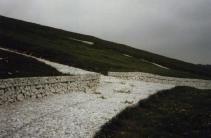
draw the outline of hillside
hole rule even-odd
[[[162,75],[166,76],[190,78],[196,78],[211,79],[211,69],[202,65],[197,65],[173,59],[155,54],[145,51],[133,48],[128,46],[107,41],[90,36],[75,33],[36,24],[0,16],[0,46],[3,47],[16,50],[20,52],[23,52],[52,61],[80,68],[91,71],[99,72],[105,74],[109,71],[138,71]]]

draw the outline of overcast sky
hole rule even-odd
[[[195,63],[207,64],[211,64],[211,0],[0,0],[0,14],[3,15],[37,23],[64,29],[67,30],[96,36],[104,39],[122,43],[141,49],[147,50],[167,56]]]

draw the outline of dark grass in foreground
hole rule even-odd
[[[166,138],[173,137],[178,138],[182,137],[193,138],[206,138],[211,137],[211,90],[201,90],[193,88],[187,87],[177,87],[172,89],[168,90],[161,91],[158,93],[145,100],[140,101],[138,105],[134,107],[129,107],[127,108],[105,125],[102,128],[95,136],[95,138],[161,138],[159,137]]]
[[[42,76],[54,76],[63,75],[55,69],[51,67],[32,58],[30,58],[20,55],[0,50],[0,79],[12,78],[21,77],[35,77]]]

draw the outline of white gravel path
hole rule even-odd
[[[173,85],[169,85],[150,83],[140,81],[124,80],[119,79],[111,77],[101,76],[101,80],[100,85],[96,93],[71,92],[68,94],[60,95],[56,95],[37,100],[33,100],[25,101],[5,106],[5,105],[0,106],[0,138],[62,138],[91,138],[100,127],[126,107],[136,104],[139,100],[144,99],[160,90],[167,89],[174,87]],[[0,49],[22,55],[28,57],[33,58],[50,66],[54,68],[63,73],[70,74],[82,74],[93,73],[76,68],[64,65],[46,60],[22,53],[0,47]]]
[[[38,100],[34,100],[26,101],[6,106],[0,106],[0,138],[31,138],[29,137],[38,138],[44,138],[48,137],[55,138],[91,138],[100,127],[122,110],[127,107],[138,102],[139,100],[144,99],[160,90],[167,89],[175,87],[171,85],[167,85],[143,82],[141,81],[134,81],[122,80],[111,77],[102,76],[99,88],[95,94],[90,93],[76,92],[72,92],[68,94],[60,95],[56,95],[42,99]]]

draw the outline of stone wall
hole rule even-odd
[[[137,72],[109,72],[108,75],[111,76],[120,78],[125,79],[142,80],[142,81],[158,83],[167,84],[172,84],[178,86],[189,86],[202,89],[211,89],[211,81],[208,80],[192,79],[179,78],[169,77],[161,76],[147,73]]]
[[[95,91],[99,83],[100,76],[97,74],[88,74],[86,75],[67,76],[49,77],[38,77],[24,78],[4,79],[0,80],[0,104],[11,103],[18,101],[21,101],[25,99],[34,98],[39,98],[55,94],[67,93],[73,91],[82,91],[86,92]]]

